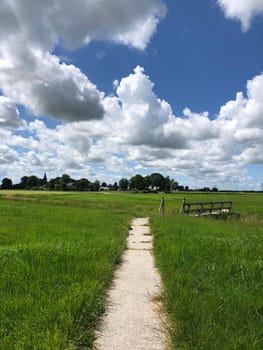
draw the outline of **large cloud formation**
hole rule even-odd
[[[2,0],[0,10],[0,91],[15,103],[22,104],[36,116],[49,116],[55,119],[67,122],[96,119],[101,119],[104,114],[102,102],[104,95],[77,67],[63,63],[52,53],[57,44],[61,44],[69,48],[75,48],[88,43],[92,40],[107,40],[131,46],[140,49],[144,49],[155,31],[159,21],[165,14],[165,7],[160,0],[136,0],[131,2],[127,0],[98,1],[88,0],[79,0],[77,5],[70,0]]]
[[[4,94],[10,98],[14,102],[24,105],[30,112],[36,116],[49,116],[55,119],[67,122],[78,120],[98,119],[102,118],[104,111],[101,102],[104,94],[98,91],[95,85],[91,83],[88,79],[76,66],[60,63],[58,57],[35,49],[29,49],[22,47],[17,43],[13,53],[9,47],[5,50],[3,45],[0,81],[0,85]]]
[[[0,136],[3,141],[5,156],[2,160],[3,168],[0,164],[1,173],[28,173],[28,169],[38,174],[39,169],[48,168],[50,176],[68,172],[73,176],[97,178],[105,181],[105,172],[108,180],[133,175],[135,171],[139,172],[150,169],[168,174],[187,177],[189,186],[212,185],[216,184],[224,188],[237,188],[238,184],[246,184],[248,188],[251,181],[246,171],[246,165],[263,164],[263,118],[263,73],[248,81],[246,93],[238,92],[235,99],[226,102],[220,109],[215,119],[211,120],[207,111],[199,114],[193,112],[188,108],[184,109],[181,116],[175,116],[168,102],[159,98],[154,92],[154,84],[141,67],[137,66],[131,74],[114,83],[116,95],[103,98],[103,106],[105,114],[104,120],[82,121],[59,125],[54,129],[50,129],[40,120],[32,121],[27,128],[28,136],[12,135],[10,131],[2,131]],[[24,148],[18,155],[17,146]],[[14,159],[9,165],[5,159]]]
[[[241,92],[237,93],[235,99],[222,106],[216,118],[211,120],[207,111],[200,114],[192,112],[189,108],[185,108],[182,116],[175,116],[172,111],[171,106],[165,101],[158,98],[153,91],[154,85],[141,67],[136,67],[133,74],[122,79],[119,83],[115,82],[118,104],[112,104],[105,107],[109,115],[117,114],[119,117],[110,128],[114,130],[115,140],[121,145],[125,144],[129,145],[127,152],[128,159],[146,168],[153,168],[161,171],[185,174],[202,182],[210,183],[214,180],[235,185],[235,182],[241,182],[245,177],[245,166],[251,164],[263,164],[263,142],[263,74],[256,76],[247,82],[247,89],[246,96]],[[108,119],[113,121],[112,117]]]
[[[247,90],[236,94],[234,98],[223,105],[212,120],[208,112],[196,113],[187,106],[179,116],[175,115],[169,103],[155,94],[154,83],[141,66],[137,66],[131,74],[114,82],[115,96],[105,96],[76,66],[62,62],[53,52],[57,44],[72,48],[87,44],[92,40],[107,40],[142,49],[147,45],[159,21],[165,13],[165,8],[160,0],[117,0],[107,1],[80,0],[78,7],[69,0],[22,0],[3,0],[0,9],[0,92],[0,141],[0,178],[7,176],[18,182],[21,174],[41,174],[45,168],[49,177],[69,173],[75,178],[84,177],[103,180],[114,181],[123,176],[130,177],[136,172],[158,171],[175,177],[186,176],[189,186],[218,185],[224,188],[236,188],[238,183],[256,186],[247,174],[246,165],[263,164],[263,74],[259,74],[247,82]],[[262,1],[244,1],[249,15],[246,23],[237,10],[241,8],[240,2],[218,0],[225,12],[235,14],[247,29],[253,14],[261,11]],[[63,123],[51,129],[39,118],[27,124],[21,120],[17,104],[23,105],[35,116],[49,116]],[[236,4],[235,11],[228,12],[232,4]]]
[[[4,96],[0,96],[0,127],[13,128],[13,129],[24,126],[22,125],[25,125],[19,117],[19,112],[15,104],[8,98]]]
[[[58,40],[62,41],[64,46],[71,48],[75,48],[93,40],[108,40],[130,45],[140,49],[144,49],[152,36],[160,19],[165,15],[166,9],[163,3],[159,0],[135,0],[131,1],[127,0],[102,0],[98,1],[90,0],[80,0],[76,3],[69,0],[2,0],[0,16],[1,22],[5,26],[4,30],[5,34],[12,32],[17,34],[22,31],[22,35],[33,45],[48,50],[57,43]]]
[[[177,118],[174,116],[170,105],[164,100],[159,99],[153,92],[154,84],[144,72],[142,67],[138,66],[134,69],[134,73],[122,79],[119,83],[115,82],[117,84],[116,93],[121,106],[118,114],[121,116],[117,129],[117,133],[115,127],[115,136],[122,143],[133,145],[144,145],[152,147],[179,149],[190,147],[189,141],[194,140],[203,140],[215,137],[217,136],[216,128],[212,127],[213,123],[208,119],[208,112],[201,115],[194,114],[188,109],[184,110],[184,118]]]
[[[217,0],[218,4],[220,5],[224,12],[226,17],[240,20],[242,26],[242,30],[247,31],[249,28],[253,17],[257,15],[263,14],[263,0]]]

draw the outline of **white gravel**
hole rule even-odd
[[[100,326],[96,333],[97,337],[94,347],[97,350],[165,350],[167,346],[167,336],[160,312],[160,308],[157,302],[157,298],[160,293],[160,288],[161,282],[160,277],[154,265],[153,257],[151,252],[152,248],[152,237],[149,230],[148,222],[148,218],[139,218],[133,220],[127,243],[127,250],[125,250],[121,264],[116,271],[112,287],[109,292],[107,310]]]

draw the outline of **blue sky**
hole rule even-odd
[[[263,0],[220,0],[186,1],[138,0],[131,2],[127,0],[99,1],[81,0],[77,3],[66,0],[28,1],[4,0],[0,12],[0,179],[6,176],[17,182],[22,176],[34,174],[40,176],[46,171],[49,178],[67,173],[76,178],[84,177],[109,182],[117,181],[122,177],[128,178],[137,173],[147,174],[157,171],[193,188],[216,185],[220,189],[261,189],[263,176]]]

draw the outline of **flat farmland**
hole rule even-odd
[[[0,191],[0,335],[0,349],[92,349],[94,327],[104,308],[104,297],[111,280],[114,269],[120,260],[131,220],[135,217],[149,216],[154,237],[154,255],[164,282],[163,300],[170,319],[170,331],[174,349],[263,349],[263,303],[262,299],[263,281],[263,194],[229,193],[178,193],[165,195],[165,215],[157,214],[162,194],[120,193],[95,193],[20,191]],[[220,219],[182,216],[177,215],[184,197],[189,201],[233,200],[234,215]]]
[[[111,210],[74,207],[69,205],[53,204],[40,204],[24,201],[9,201],[1,200],[0,207],[0,306],[0,349],[44,349],[89,348],[93,340],[92,328],[98,316],[103,310],[103,295],[110,281],[114,267],[119,260],[124,247],[129,221],[129,215],[115,213]]]
[[[263,223],[262,207],[263,201],[262,195],[232,195],[228,197],[234,200],[234,210],[238,207],[239,216],[236,212],[231,216],[218,218],[171,215],[152,217],[151,228],[154,235],[154,251],[156,262],[162,276],[164,284],[163,300],[171,320],[170,331],[172,342],[172,349],[218,349],[255,349],[259,350],[263,348]],[[204,197],[196,195],[194,201],[201,201]],[[222,196],[222,200],[226,200],[226,196]],[[205,200],[212,199],[209,195]]]

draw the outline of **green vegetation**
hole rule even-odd
[[[238,219],[233,217],[226,220],[220,219],[179,216],[167,216],[152,218],[152,227],[155,237],[154,253],[164,282],[164,301],[171,320],[171,333],[174,349],[182,350],[215,349],[263,349],[263,301],[262,297],[263,279],[263,218],[252,216],[242,217]]]
[[[1,189],[45,190],[43,189],[66,191],[92,191],[107,190],[116,191],[120,188],[122,190],[142,190],[148,192],[152,190],[159,190],[168,192],[172,189],[184,188],[183,186],[179,186],[175,180],[165,177],[159,173],[153,173],[144,177],[142,175],[138,174],[129,179],[123,178],[119,180],[119,185],[116,181],[114,184],[108,184],[103,181],[101,185],[98,180],[92,182],[85,178],[82,178],[78,180],[71,178],[69,174],[64,174],[60,177],[53,178],[48,181],[46,173],[42,179],[34,175],[22,177],[20,183],[13,184],[11,179],[7,178],[2,179]]]
[[[0,279],[0,348],[13,350],[44,349],[66,349],[71,343],[71,349],[83,347],[88,348],[92,341],[92,334],[91,329],[98,316],[103,310],[103,294],[110,281],[114,266],[118,262],[125,243],[125,239],[128,229],[129,216],[124,214],[120,215],[112,210],[99,210],[57,205],[34,204],[22,201],[14,202],[1,200],[0,205],[0,266],[1,270]]]
[[[171,333],[174,349],[263,349],[263,303],[262,298],[263,282],[263,217],[262,194],[232,193],[178,193],[165,195],[165,216],[157,213],[161,198],[161,194],[119,193],[24,191],[7,191],[0,191],[0,348],[16,350],[75,349],[90,349],[92,343],[94,326],[103,311],[105,291],[110,282],[114,268],[118,262],[124,247],[130,221],[132,217],[150,216],[154,240],[154,254],[164,282],[164,301],[171,320]],[[233,200],[233,211],[241,214],[217,219],[179,216],[178,212],[184,197],[189,201]]]

